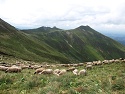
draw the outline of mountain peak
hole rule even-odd
[[[56,27],[57,26],[51,27],[41,26],[41,27],[34,29],[36,30],[45,31],[58,30],[63,30]]]
[[[87,25],[85,26],[82,25],[77,28],[80,29],[91,28],[91,27]]]
[[[52,28],[57,29],[59,29],[55,26]]]
[[[95,30],[91,28],[91,27],[87,25],[85,26],[82,25],[76,28],[77,29],[85,31],[94,31],[92,30],[96,31]]]

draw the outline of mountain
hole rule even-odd
[[[98,60],[111,59],[120,58],[120,57],[124,58],[125,56],[125,46],[124,46],[110,38],[105,36],[91,28],[90,26],[81,26],[74,29],[68,30],[63,30],[56,27],[51,28],[49,27],[41,27],[34,29],[21,30],[17,30],[17,29],[1,19],[0,20],[0,54],[9,55],[19,58],[26,59],[24,60],[29,60],[41,62],[47,61],[48,62],[66,63],[81,62]]]
[[[86,26],[80,26],[80,27],[70,30],[62,30],[58,29],[52,30],[52,28],[43,32],[41,29],[41,31],[37,29],[28,30],[24,30],[24,32],[29,34],[35,39],[40,40],[38,41],[43,41],[50,46],[55,49],[59,52],[64,54],[65,56],[74,60],[81,61],[88,61],[108,59],[123,57],[125,56],[125,47],[119,43],[115,41],[110,38],[105,36],[91,28],[92,27]]]
[[[41,41],[40,42],[37,40],[33,38],[28,34],[24,33],[23,32],[18,30],[14,27],[9,24],[1,19],[0,20],[0,54],[5,55],[13,56],[14,57],[21,58],[27,60],[37,61],[42,62],[46,61],[51,62],[56,62],[54,61],[63,62],[68,62],[69,64],[70,60],[62,54],[57,51],[45,43]]]
[[[32,32],[33,33],[37,33],[35,32],[40,33],[46,33],[56,31],[58,31],[63,30],[56,27],[52,27],[54,28],[48,27],[43,26],[35,29],[29,29],[23,30],[21,31],[26,31],[28,33]]]

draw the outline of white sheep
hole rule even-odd
[[[72,74],[78,75],[78,69],[76,69],[72,71],[74,73]]]
[[[42,67],[38,65],[34,65],[33,68],[34,69],[38,69]]]
[[[92,69],[92,65],[86,65],[86,69]]]
[[[125,62],[125,59],[123,59],[122,62]]]
[[[70,67],[70,64],[63,64],[62,66],[66,67]]]
[[[87,71],[84,69],[83,69],[79,71],[78,75],[85,75],[86,76],[87,75]]]
[[[60,72],[60,70],[59,69],[55,69],[53,72],[53,74],[59,74]]]
[[[14,65],[10,67],[8,67],[8,69],[4,72],[21,72],[22,68],[18,66]]]
[[[93,65],[93,62],[87,62],[86,65]]]
[[[93,61],[93,65],[97,65],[97,61]]]
[[[6,71],[8,68],[9,67],[1,66],[0,67],[1,72],[2,71]]]
[[[99,61],[97,61],[97,65],[102,65],[102,63],[99,59]]]
[[[72,71],[76,68],[74,67],[70,67],[66,70],[68,71]]]
[[[53,70],[51,69],[44,69],[43,71],[38,74],[53,74]]]
[[[78,67],[78,64],[73,64],[74,67]]]
[[[120,60],[118,59],[115,60],[116,63],[120,63]]]
[[[78,63],[78,66],[83,66],[85,64],[83,63]]]
[[[61,69],[59,73],[58,72],[57,76],[65,74],[67,71],[66,69]]]
[[[24,69],[28,69],[30,67],[27,65],[21,65],[21,68]]]
[[[105,64],[109,64],[109,60],[105,60],[101,63]]]
[[[39,68],[35,70],[34,74],[37,74],[43,71],[44,70],[46,69],[44,68]]]

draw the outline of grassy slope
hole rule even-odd
[[[4,38],[1,42],[1,51],[10,55],[11,55],[24,59],[38,61],[53,61],[55,58],[57,62],[58,60],[64,62],[66,59],[65,57],[50,47],[43,43],[40,44],[32,40],[27,38],[27,37],[16,34],[17,35],[13,35],[12,37],[9,37],[9,39],[5,39],[4,41]],[[64,61],[63,60],[64,58]]]
[[[88,26],[81,26],[77,28],[72,30],[54,30],[50,29],[46,31],[48,33],[43,33],[45,32],[42,28],[40,33],[40,29],[36,29],[25,31],[26,33],[31,34],[31,36],[40,41],[44,41],[47,44],[61,53],[62,53],[66,56],[77,62],[78,61],[82,62],[84,61],[88,61],[108,59],[116,58],[125,57],[125,47],[119,43],[97,32]]]
[[[106,37],[92,29],[88,26],[81,26],[75,29],[71,30],[62,30],[55,27],[54,28],[46,27],[41,27],[36,29],[24,30],[24,32],[22,32],[18,30],[12,26],[0,19],[0,54],[6,54],[14,56],[20,58],[28,60],[38,61],[41,62],[45,61],[52,62],[60,62],[64,63],[79,62],[88,61],[108,59],[117,58],[123,57],[124,59],[125,53],[125,47],[109,38]]]
[[[45,61],[54,62],[58,61],[57,62],[69,63],[70,61],[69,59],[65,57],[65,56],[54,49],[46,44],[46,43],[37,40],[37,41],[31,37],[30,36],[30,35],[24,33],[20,31],[19,31],[12,26],[0,19],[0,54],[4,54],[9,55],[20,58],[27,60],[30,60],[42,62]]]
[[[98,66],[94,66],[92,70],[88,70],[87,72],[88,72],[87,76],[76,76],[69,72],[63,75],[58,77],[54,75],[34,75],[34,70],[30,69],[25,69],[20,73],[7,73],[0,71],[0,94],[41,94],[124,94],[125,92],[125,69],[125,63],[121,62],[123,63],[115,63],[104,65]],[[78,68],[78,69],[82,69],[85,67],[83,66],[79,67]],[[62,68],[64,67],[59,67]]]
[[[86,26],[81,26],[83,27],[78,28],[73,31],[83,42],[84,40],[87,47],[85,48],[88,48],[88,53],[92,53],[92,55],[98,59],[104,59],[102,58],[106,59],[109,59],[123,57],[124,59],[125,53],[125,46],[124,46],[117,42],[105,36],[94,30],[88,26],[84,27]]]

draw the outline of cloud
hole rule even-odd
[[[77,26],[84,25],[89,25],[95,29],[100,30],[98,31],[108,30],[113,31],[117,31],[122,30],[120,31],[125,31],[125,5],[125,1],[123,0],[117,0],[113,1],[105,0],[0,0],[0,17],[11,24],[17,27],[18,28],[36,28],[42,26],[52,26],[50,27],[56,26],[63,29],[67,29],[76,28]]]

